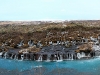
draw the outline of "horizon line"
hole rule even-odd
[[[95,20],[100,20],[100,19],[75,19],[67,20],[69,19],[64,20],[58,19],[54,19],[52,20],[0,20],[0,22],[3,21],[87,21],[92,20],[90,21]]]

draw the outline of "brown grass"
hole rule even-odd
[[[67,40],[72,40],[76,39],[76,40],[80,38],[78,37],[84,37],[89,38],[90,36],[97,37],[99,35],[100,31],[100,27],[96,26],[97,27],[92,26],[82,25],[79,24],[79,25],[75,23],[70,23],[66,24],[66,26],[61,25],[63,24],[57,23],[52,23],[48,24],[34,25],[3,25],[5,26],[1,25],[0,26],[0,45],[1,43],[6,41],[7,42],[12,39],[13,41],[13,43],[9,44],[14,47],[15,47],[17,43],[18,44],[21,40],[24,40],[25,46],[23,47],[27,47],[27,43],[30,39],[34,41],[34,43],[38,43],[36,42],[40,41],[44,44],[42,45],[46,45],[45,42],[48,41],[56,41],[60,39],[61,40],[62,38],[62,41]],[[52,35],[47,38],[46,37],[46,36],[48,32],[54,33]],[[61,31],[62,32],[65,32],[63,31],[69,32],[65,35],[61,35]],[[70,37],[72,38],[74,39],[70,39]],[[59,35],[57,34],[58,32],[59,34]],[[61,36],[61,39],[60,37]]]

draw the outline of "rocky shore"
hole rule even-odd
[[[100,52],[100,35],[99,33],[100,31],[98,26],[94,27],[93,24],[96,21],[89,21],[90,25],[91,24],[93,25],[91,26],[82,25],[85,23],[86,24],[89,22],[85,21],[72,21],[68,22],[52,22],[54,23],[49,22],[45,22],[41,23],[37,26],[33,25],[7,25],[5,22],[5,26],[1,25],[0,34],[0,57],[3,58],[8,59],[23,60],[27,60],[44,61],[55,61],[72,60],[77,60],[85,58],[92,58],[100,55],[99,50]],[[34,22],[30,23],[33,24],[33,23]]]
[[[18,43],[16,48],[12,48],[7,45],[7,42],[5,45],[5,43],[1,46],[0,57],[3,58],[8,59],[23,60],[28,60],[43,61],[56,61],[71,60],[75,60],[84,58],[88,59],[86,58],[92,58],[96,56],[99,56],[100,55],[99,50],[100,52],[99,39],[97,38],[90,37],[90,39],[88,40],[84,40],[83,38],[79,41],[78,42],[74,40],[75,41],[68,41],[64,42],[58,41],[53,43],[51,40],[47,46],[43,46],[43,45],[40,41],[36,44],[34,44],[34,43],[31,39],[28,43],[28,47],[27,48],[23,48],[24,43],[22,40],[19,44]]]

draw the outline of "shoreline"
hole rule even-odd
[[[1,26],[0,33],[0,54],[3,58],[20,59],[31,59],[38,60],[42,61],[42,59],[45,60],[55,60],[72,59],[79,59],[82,57],[90,56],[91,57],[100,55],[99,53],[98,55],[97,48],[99,51],[100,37],[100,33],[99,27],[95,27],[87,26],[92,24],[94,25],[99,23],[98,19],[97,22],[93,21],[94,22],[90,21],[72,21],[61,23],[46,23],[44,22],[37,26],[33,25],[20,25],[12,26],[14,25]],[[74,48],[73,51],[67,49],[72,49],[70,48],[74,46],[78,47],[76,48]],[[14,52],[13,50],[10,49],[18,49]],[[63,25],[64,23],[64,27]],[[85,24],[87,25],[84,25]],[[36,57],[33,57],[34,56]]]

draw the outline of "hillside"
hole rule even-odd
[[[69,40],[78,40],[83,37],[88,39],[92,36],[97,38],[98,35],[100,35],[100,21],[98,20],[89,20],[85,21],[27,21],[29,22],[25,21],[1,21],[0,24],[0,44],[2,44],[2,42],[9,42],[12,38],[13,44],[12,46],[16,46],[16,44],[17,44],[22,40],[24,40],[24,42],[27,46],[27,42],[30,40],[33,40],[36,44],[39,40],[40,41],[44,44],[42,45],[46,45],[45,42],[47,42],[51,41],[56,42],[58,40],[62,41]]]
[[[38,31],[43,31],[49,28],[53,28],[51,27],[55,28],[55,27],[59,28],[63,28],[71,26],[77,26],[78,25],[88,27],[100,27],[100,20],[76,20],[72,21],[0,21],[0,29],[1,27],[0,32],[18,32],[16,31],[24,33]]]

